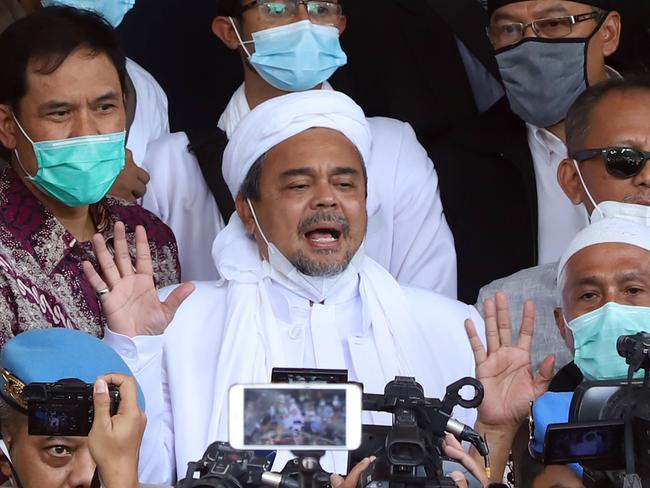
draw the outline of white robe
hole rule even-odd
[[[136,107],[134,119],[128,134],[127,147],[133,154],[134,162],[142,166],[149,144],[162,136],[169,133],[168,106],[167,96],[152,75],[132,60],[127,58],[126,66],[128,74],[132,81],[136,92]]]
[[[145,482],[168,483],[176,476],[183,478],[188,461],[198,461],[209,444],[216,440],[227,440],[227,432],[220,426],[216,438],[210,436],[210,426],[220,422],[212,416],[217,383],[225,376],[234,377],[235,383],[258,382],[260,378],[246,377],[240,371],[249,370],[254,358],[256,337],[251,333],[250,348],[228,351],[242,363],[238,371],[221,374],[216,368],[224,337],[227,286],[205,281],[197,284],[195,291],[180,308],[164,335],[129,338],[106,331],[105,341],[118,352],[133,371],[145,394],[148,421],[140,456],[140,479]],[[278,366],[299,367],[328,367],[334,359],[344,357],[352,378],[363,382],[367,393],[382,393],[385,386],[381,367],[395,358],[384,358],[384,350],[377,346],[372,327],[363,316],[358,284],[345,288],[338,297],[334,297],[331,305],[310,306],[308,301],[275,283],[271,283],[269,293],[277,323],[277,340],[290,346],[290,352]],[[474,358],[462,324],[466,318],[471,318],[481,332],[484,323],[473,307],[428,291],[402,287],[413,321],[405,321],[399,333],[410,336],[413,350],[406,351],[413,374],[422,385],[427,396],[441,398],[447,385],[465,376],[474,376]],[[345,456],[325,458],[324,469],[345,472]],[[456,418],[470,425],[475,421],[475,411],[456,409]],[[384,423],[386,419],[373,415],[369,420]],[[169,288],[160,292],[164,296],[169,292]]]
[[[379,117],[368,118],[373,136],[372,156],[366,163],[369,178],[368,199],[368,229],[365,245],[366,254],[383,266],[403,285],[425,288],[453,298],[457,296],[456,254],[452,235],[443,213],[435,168],[417,139],[410,125],[394,119]],[[225,227],[215,201],[203,177],[196,158],[187,149],[188,139],[184,133],[175,133],[161,138],[149,148],[143,167],[152,175],[147,192],[143,199],[143,206],[163,220],[173,231],[177,240],[183,280],[218,280],[218,274],[211,257],[212,244],[217,233]],[[250,112],[242,85],[234,94],[218,125],[228,133],[234,129],[241,118]]]

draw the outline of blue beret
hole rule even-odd
[[[132,372],[123,360],[114,350],[92,335],[76,330],[61,328],[35,329],[22,333],[7,342],[0,352],[0,395],[12,406],[19,407],[23,403],[20,397],[22,390],[19,383],[26,385],[32,383],[53,383],[66,379],[77,379],[92,385],[98,376],[113,373],[133,376]],[[140,408],[144,410],[144,397],[138,384],[138,401]],[[19,381],[17,386],[15,380]]]

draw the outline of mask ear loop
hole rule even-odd
[[[274,247],[272,246],[262,230],[257,217],[253,206],[250,200],[250,199],[247,198],[246,200],[253,217],[256,226],[261,236],[265,242],[270,253],[271,252],[275,252]]]
[[[17,119],[14,113],[12,111],[12,116],[17,126],[21,132],[25,137],[33,146],[34,144],[33,140],[29,136],[24,129]],[[25,178],[30,179],[34,178],[26,170],[23,165],[16,147],[13,151],[17,161],[20,167],[26,175]]]
[[[235,32],[240,45],[243,49],[249,59],[251,58],[251,54],[250,53],[246,47],[245,44],[250,43],[254,43],[254,41],[243,41],[237,28],[232,17],[229,16],[228,18]]]
[[[600,214],[601,218],[605,218],[604,214],[597,203],[596,203],[587,187],[580,170],[577,160],[573,159],[573,163],[578,175],[583,188],[593,206],[596,211]]]

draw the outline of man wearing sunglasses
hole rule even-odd
[[[607,217],[620,217],[650,226],[650,170],[646,164],[650,149],[650,80],[641,78],[611,80],[597,85],[581,95],[569,111],[566,120],[567,141],[569,157],[560,163],[557,175],[559,185],[570,202],[585,209],[592,221]],[[547,354],[555,353],[558,366],[573,360],[555,326],[560,299],[556,289],[557,262],[527,269],[492,283],[481,290],[478,303],[494,296],[497,291],[503,291],[508,296],[510,316],[518,316],[525,300],[532,299],[536,302],[536,323],[533,354],[533,366],[537,367]]]
[[[373,134],[373,151],[367,166],[369,174],[369,229],[366,245],[367,254],[384,266],[401,283],[433,290],[452,297],[456,296],[456,258],[452,235],[447,225],[440,200],[436,172],[424,149],[418,142],[410,125],[389,118],[369,118]],[[339,43],[339,36],[347,26],[340,1],[251,0],[219,0],[212,30],[228,48],[240,52],[245,81],[234,94],[218,125],[228,138],[250,110],[265,101],[287,93],[316,89],[333,89],[326,80],[348,60]],[[212,242],[229,218],[234,207],[221,181],[212,193],[204,180],[220,173],[221,152],[216,151],[207,157],[207,167],[202,162],[201,142],[189,132],[164,137],[148,150],[147,169],[154,173],[144,205],[169,225],[179,240],[179,252],[184,279],[209,280],[218,278],[211,256]]]

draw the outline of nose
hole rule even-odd
[[[327,182],[323,182],[315,185],[315,191],[313,196],[311,205],[313,209],[328,209],[337,207],[338,205],[334,190],[332,186]]]
[[[635,186],[650,187],[650,166],[646,158],[643,168],[640,173],[633,178],[633,183]]]
[[[307,2],[305,1],[301,2],[298,2],[296,6],[296,13],[295,17],[296,21],[309,20],[309,15],[308,13]]]
[[[71,469],[68,480],[67,486],[71,488],[91,488],[96,466],[88,449],[80,448],[75,452],[73,461],[70,465]]]
[[[99,134],[96,123],[89,110],[80,110],[75,113],[72,128],[71,137],[79,137]]]
[[[524,26],[522,34],[522,39],[535,37],[539,37],[533,27],[533,23],[526,23],[528,24],[524,24]]]

